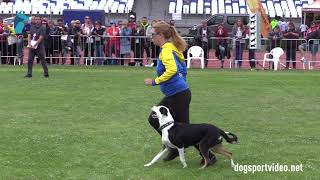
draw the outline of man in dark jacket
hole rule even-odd
[[[36,55],[40,60],[44,71],[44,77],[46,78],[50,77],[49,76],[47,64],[45,58],[45,50],[44,41],[46,34],[46,30],[41,24],[41,19],[39,16],[35,16],[34,21],[35,19],[35,25],[32,25],[30,29],[30,33],[28,36],[29,58],[28,56],[28,71],[26,76],[24,77],[27,78],[31,78],[32,76],[32,74],[33,62]]]

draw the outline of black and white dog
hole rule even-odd
[[[155,112],[159,120],[159,128],[162,132],[162,142],[166,147],[160,151],[149,163],[143,166],[150,166],[160,159],[169,149],[167,148],[174,148],[178,149],[180,160],[183,166],[183,168],[187,167],[186,161],[184,155],[184,149],[190,146],[199,145],[200,151],[204,159],[204,164],[202,168],[208,167],[209,157],[209,151],[212,150],[215,152],[227,157],[231,161],[231,165],[233,168],[234,164],[232,157],[232,153],[224,149],[222,145],[222,141],[223,137],[228,143],[234,144],[237,143],[237,136],[229,132],[225,132],[217,127],[213,125],[207,124],[196,124],[174,123],[174,120],[168,108],[164,106],[153,106],[151,110]]]

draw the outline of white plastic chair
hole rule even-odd
[[[270,51],[270,53],[265,53],[264,55],[263,66],[264,69],[265,65],[265,61],[272,61],[274,64],[274,71],[277,71],[278,67],[278,63],[283,66],[286,67],[286,65],[284,65],[284,64],[280,62],[280,56],[284,54],[284,52],[282,48],[278,47],[275,48]],[[272,59],[268,58],[269,55],[272,55]]]
[[[187,68],[190,68],[192,58],[193,59],[200,59],[201,67],[203,70],[204,68],[204,50],[199,46],[193,46],[191,47],[190,47],[187,53]]]

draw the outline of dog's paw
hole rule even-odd
[[[183,163],[183,168],[186,168],[187,166],[187,164],[185,163]]]
[[[149,164],[145,164],[144,167],[148,167],[152,165],[152,163],[147,163]]]
[[[235,164],[233,160],[231,158],[231,167],[234,168]]]

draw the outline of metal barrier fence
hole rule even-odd
[[[51,35],[45,38],[44,44],[46,51],[46,58],[48,63],[53,64],[65,64],[78,65],[82,64],[89,65],[126,65],[141,66],[145,64],[155,64],[161,49],[153,44],[150,37],[142,36],[96,36],[74,35]],[[207,67],[220,68],[228,67],[231,68],[262,68],[261,63],[264,59],[263,55],[276,47],[280,47],[284,50],[285,54],[281,57],[280,61],[285,63],[287,69],[291,63],[293,68],[304,69],[312,69],[316,68],[317,62],[319,39],[311,39],[307,41],[304,39],[283,39],[279,40],[261,39],[261,48],[256,50],[251,50],[248,48],[249,44],[249,39],[244,39],[237,41],[231,38],[221,38],[209,37],[208,42],[202,41],[202,37],[184,37],[189,47],[196,45],[201,46],[204,50],[205,63]],[[1,64],[7,64],[26,63],[28,51],[26,47],[27,42],[23,37],[7,36],[8,37],[0,36],[0,48]],[[272,68],[272,63],[269,63],[269,68]],[[187,51],[184,53],[187,58]],[[305,60],[300,61],[304,56]],[[299,49],[300,53],[297,52]]]

